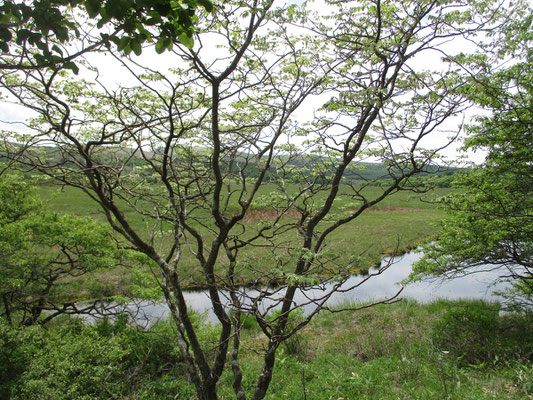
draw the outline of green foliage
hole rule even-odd
[[[140,400],[164,400],[187,399],[193,399],[195,391],[193,387],[182,379],[176,379],[168,375],[163,375],[159,380],[147,380],[143,390],[140,391],[138,395]]]
[[[206,313],[200,314],[191,310],[189,312],[191,321],[197,333],[197,337],[202,346],[206,349],[207,356],[212,356],[215,354],[217,343],[219,339],[220,333],[220,325],[211,323],[207,321],[207,317]]]
[[[528,17],[508,23],[497,33],[491,47],[484,55],[468,56],[460,55],[454,60],[476,71],[475,76],[462,89],[463,96],[492,113],[477,118],[476,123],[469,127],[470,135],[466,142],[466,148],[487,151],[487,158],[483,165],[474,167],[459,174],[455,183],[462,190],[443,199],[443,207],[449,211],[449,217],[442,224],[438,240],[425,246],[425,257],[414,267],[417,274],[455,274],[483,269],[483,265],[501,266],[503,278],[511,281],[516,286],[508,295],[513,302],[527,306],[532,305],[533,229],[533,134],[531,127],[533,116],[533,61],[530,49],[533,38],[531,27],[531,7],[525,7],[523,11]],[[512,66],[500,70],[493,68],[503,56],[513,56]]]
[[[306,337],[306,357],[292,356],[282,347],[269,395],[270,399],[365,399],[370,400],[423,399],[484,400],[495,399],[522,400],[532,395],[531,359],[527,356],[531,349],[529,333],[520,341],[520,333],[531,329],[531,319],[527,315],[517,314],[502,316],[491,314],[498,329],[492,331],[489,324],[476,324],[481,329],[487,328],[488,332],[469,330],[476,336],[488,336],[489,332],[496,336],[491,341],[503,345],[503,350],[495,349],[499,360],[469,365],[434,344],[435,327],[440,326],[444,329],[448,311],[453,310],[469,309],[482,314],[491,313],[495,308],[494,304],[468,301],[441,301],[430,304],[403,301],[396,304],[376,307],[351,313],[320,314],[303,332]],[[252,379],[257,369],[257,359],[252,348],[245,362],[245,379]],[[231,398],[231,379],[226,379],[220,393]],[[252,334],[244,339],[245,346],[254,346],[256,336]]]
[[[32,185],[26,182],[17,175],[5,174],[0,178],[2,179],[0,187],[0,202],[2,206],[0,210],[0,223],[5,224],[15,222],[39,207],[39,203],[36,197],[32,195],[33,192]]]
[[[45,310],[54,310],[54,300],[61,299],[62,295],[60,290],[62,279],[80,276],[93,271],[105,269],[115,266],[118,254],[107,228],[90,218],[59,214],[45,209],[37,199],[32,185],[24,181],[19,174],[3,174],[0,178],[0,250],[3,256],[0,262],[0,293],[3,299],[0,308],[0,315],[8,319],[9,323],[35,324]]]
[[[306,345],[305,337],[298,331],[296,331],[282,342],[282,349],[290,356],[302,357],[305,355]],[[296,328],[298,324],[302,322],[304,318],[304,311],[302,307],[289,312],[288,320],[285,331],[290,332]],[[280,318],[281,314],[280,310],[274,311],[269,319],[274,321]]]
[[[95,399],[114,398],[109,394],[125,392],[127,383],[123,377],[122,361],[126,354],[126,350],[121,347],[118,337],[109,337],[104,340],[93,330],[80,326],[64,328],[60,330],[58,335],[53,335],[50,339],[33,357],[26,372],[22,375],[20,391],[13,398],[23,399],[27,398],[40,399],[62,398],[81,399]]]
[[[80,4],[81,0],[67,1],[35,1],[30,4],[8,0],[0,4],[0,50],[6,54],[10,52],[10,47],[14,44],[21,45],[25,44],[35,49],[35,61],[44,64],[53,64],[63,61],[63,52],[57,45],[48,42],[47,38],[52,37],[59,43],[67,43],[70,34],[79,36],[79,31],[73,21],[69,19],[68,14],[61,12],[61,8],[69,5],[76,6]],[[77,71],[77,67],[67,63],[66,67]]]
[[[239,314],[239,318],[238,325],[240,329],[247,330],[251,330],[259,328],[258,324],[254,316],[245,312],[240,312]],[[229,315],[231,319],[235,322],[237,322],[236,319],[236,312],[232,311],[230,311]]]
[[[56,73],[62,60],[41,60],[24,41],[16,46],[23,64],[11,66],[16,71],[0,79],[14,101],[28,106],[39,115],[26,125],[36,136],[7,134],[4,143],[6,157],[29,170],[38,170],[68,186],[81,188],[97,202],[121,239],[158,265],[157,278],[179,327],[179,343],[200,400],[217,398],[217,382],[228,362],[228,344],[235,340],[231,360],[236,396],[241,397],[238,340],[217,297],[236,293],[243,278],[259,284],[282,280],[290,284],[287,292],[247,291],[244,305],[269,302],[292,304],[297,287],[319,280],[328,281],[362,267],[376,238],[363,230],[347,243],[350,251],[336,254],[336,249],[325,249],[347,225],[392,194],[403,191],[420,192],[426,188],[410,178],[431,170],[437,148],[421,148],[428,135],[444,130],[444,121],[462,109],[463,70],[447,71],[439,67],[420,72],[418,54],[440,50],[440,45],[457,36],[478,41],[472,36],[495,25],[501,14],[467,2],[428,1],[328,2],[338,12],[322,19],[283,5],[276,9],[271,0],[223,2],[215,14],[195,20],[193,7],[211,8],[207,1],[175,2],[116,0],[101,2],[90,0],[84,3],[89,16],[96,19],[96,30],[90,25],[79,44],[82,52],[109,50],[130,76],[108,86],[103,80],[105,73],[87,61],[86,68],[99,82],[72,81],[69,72]],[[282,315],[275,321],[262,321],[264,367],[258,378],[254,398],[264,398],[272,375],[276,349],[311,320]],[[200,276],[201,284],[209,286],[212,304],[223,327],[209,331],[190,319],[182,293],[183,284]],[[269,172],[278,192],[267,204],[275,214],[256,225],[253,204]],[[149,67],[140,59],[121,56],[131,54],[140,55],[146,43],[153,43],[158,54],[182,42],[172,61]],[[378,157],[384,164],[374,196],[369,195],[359,161]],[[302,344],[282,347],[285,365],[299,365],[287,355],[302,352]],[[194,49],[188,18],[207,34]],[[375,386],[376,379],[357,376],[353,398],[366,386]],[[87,377],[79,377],[80,396],[91,396]],[[47,143],[57,159],[45,158],[37,143]],[[108,351],[110,367],[121,362],[120,354]],[[302,157],[299,166],[291,163],[301,151],[321,157]],[[352,245],[368,239],[372,243],[358,252]],[[76,47],[67,42],[52,50],[57,53]],[[105,326],[101,333],[115,339],[114,327]],[[328,99],[322,107],[313,104],[316,97]],[[336,286],[318,302],[335,295]],[[294,20],[307,29],[292,29]],[[98,28],[111,28],[102,37]],[[35,367],[37,381],[44,372]],[[47,63],[54,68],[36,71]],[[387,343],[379,334],[374,342]],[[306,102],[313,110],[304,114]],[[296,185],[292,194],[287,185]]]
[[[433,224],[442,218],[443,212],[435,207],[435,199],[449,194],[450,190],[444,189],[434,189],[423,196],[423,202],[420,196],[407,191],[403,191],[388,197],[372,212],[363,214],[358,220],[342,227],[334,234],[328,249],[332,254],[341,257],[339,264],[352,265],[353,272],[366,269],[376,264],[387,251],[393,251],[399,243],[401,251],[414,247],[428,236],[432,236],[434,232]],[[40,197],[48,203],[56,212],[61,210],[78,215],[87,215],[97,220],[101,218],[96,207],[84,193],[76,189],[67,187],[60,191],[53,185],[37,185],[36,189]],[[129,269],[109,270],[107,277],[111,284],[123,278],[133,282],[133,286],[128,285],[126,292],[136,297],[155,299],[160,298],[160,291],[150,270]],[[251,206],[255,210],[247,224],[251,227],[269,223],[275,214],[276,193],[274,184],[270,183],[260,187],[258,195]],[[271,265],[263,261],[271,254],[267,248],[242,249],[246,267],[240,268],[238,276],[242,284],[253,282],[257,279],[256,271],[268,272]],[[194,264],[194,256],[184,248],[180,263],[184,272],[182,281],[186,287],[198,287],[205,284]],[[354,201],[350,203],[347,196],[341,195],[338,201],[333,203],[332,216],[353,210],[361,203]],[[128,264],[142,266],[152,265],[147,258],[139,253],[128,253]],[[127,212],[135,228],[142,232],[146,224],[141,215]],[[376,187],[367,187],[364,191],[365,196],[374,197],[381,193],[381,189]],[[233,196],[228,207],[238,208],[237,198]],[[288,194],[297,193],[297,186],[287,185]],[[342,185],[341,193],[348,192],[350,187]],[[356,265],[352,262],[358,255],[360,259]],[[321,195],[317,195],[315,201],[321,201]],[[290,239],[290,235],[279,235]]]
[[[152,1],[110,0],[104,2],[96,0],[44,0],[34,1],[29,3],[6,0],[0,6],[0,50],[7,55],[15,45],[33,49],[32,59],[38,66],[49,67],[61,66],[78,74],[79,68],[61,45],[67,44],[74,36],[80,37],[81,33],[71,10],[84,10],[90,18],[94,20],[99,28],[109,24],[113,29],[113,33],[102,33],[102,39],[108,46],[113,43],[126,54],[133,52],[137,55],[142,54],[142,45],[155,40],[157,53],[172,49],[174,42],[180,42],[190,49],[194,43],[193,38],[194,28],[199,18],[195,15],[197,9],[202,8],[209,12],[213,12],[213,3],[209,0],[183,0],[170,2],[161,0]],[[32,68],[25,64],[19,64],[18,68]],[[15,64],[10,66],[6,64],[0,68],[13,68]],[[155,27],[155,32],[149,30]]]
[[[0,398],[5,399],[9,399],[13,390],[21,384],[20,380],[23,373],[27,370],[33,357],[46,341],[46,333],[38,327],[33,327],[22,329],[14,329],[7,324],[5,320],[0,318]]]
[[[337,398],[386,399],[408,398],[491,399],[523,399],[532,394],[531,337],[531,316],[516,314],[499,316],[497,305],[478,302],[448,302],[425,305],[407,302],[365,310],[356,313],[322,314],[306,330],[306,358],[291,354],[286,348],[282,348],[272,384],[270,399],[302,398],[304,389],[307,399]],[[104,320],[91,327],[74,321],[52,326],[46,331],[38,327],[12,329],[5,324],[0,324],[0,370],[3,378],[0,382],[1,399],[101,399],[134,398],[153,400],[195,397],[194,389],[184,376],[185,365],[177,349],[170,345],[176,332],[170,323],[164,322],[145,330],[128,325],[125,316],[115,321]],[[253,378],[257,367],[257,330],[243,331],[243,344],[246,352],[243,364],[246,389],[253,390]],[[212,337],[212,329],[199,317],[194,321],[205,339]],[[221,396],[232,398],[231,380],[226,377],[221,381]]]
[[[522,316],[514,314],[499,316],[500,307],[496,304],[476,303],[465,303],[452,306],[432,328],[432,340],[439,350],[456,358],[460,366],[475,365],[491,365],[501,360],[531,360],[533,356],[533,333],[530,328],[532,322],[530,314]]]
[[[157,394],[159,399],[172,399],[179,393],[191,393],[191,388],[182,380],[175,381],[183,374],[181,358],[176,350],[170,345],[174,332],[168,323],[157,324],[148,332],[126,324],[127,317],[113,322],[105,320],[93,326],[83,325],[78,321],[72,321],[52,329],[48,333],[35,337],[35,333],[27,328],[21,329],[4,329],[2,339],[16,336],[14,352],[8,347],[3,347],[2,356],[8,358],[13,366],[11,379],[5,382],[5,399],[111,399],[122,398],[130,394],[151,400]]]

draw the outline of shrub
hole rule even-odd
[[[59,330],[57,334],[51,335],[49,339],[33,357],[21,378],[18,392],[13,398],[38,400],[53,399],[81,399],[86,400],[109,399],[118,397],[126,391],[126,383],[123,377],[123,360],[128,351],[121,346],[119,337],[105,338],[98,334],[97,330],[91,327],[77,326],[72,324]]]
[[[190,392],[190,387],[183,379],[184,372],[181,357],[178,350],[172,345],[175,333],[171,325],[166,322],[156,324],[148,331],[129,325],[126,316],[121,316],[115,321],[103,320],[92,326],[85,325],[77,320],[71,320],[62,325],[45,332],[41,327],[14,329],[4,326],[0,326],[0,343],[2,347],[0,354],[0,399],[30,399],[35,400],[46,399],[99,400],[123,398],[169,399]]]
[[[46,332],[36,327],[25,327],[13,328],[7,325],[3,319],[0,320],[0,399],[10,399],[13,389],[17,387],[24,372],[27,368],[34,356],[41,347],[44,341]]]
[[[515,314],[499,315],[500,308],[498,305],[481,302],[462,303],[448,310],[441,320],[433,326],[431,337],[434,343],[441,351],[445,351],[458,360],[460,365],[477,365],[487,363],[494,363],[498,361],[518,359],[522,358],[531,359],[533,352],[533,333],[531,316],[524,314]]]

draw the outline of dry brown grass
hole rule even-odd
[[[425,211],[424,209],[416,208],[399,207],[391,206],[387,206],[387,207],[371,209],[366,212],[371,213],[382,213],[401,212],[418,212]]]
[[[249,209],[242,221],[246,223],[251,222],[256,222],[260,221],[273,220],[277,218],[299,218],[301,215],[298,210],[292,209],[283,212],[279,210],[262,208],[256,208],[252,209]],[[365,212],[370,213],[388,213],[401,212],[401,213],[426,211],[425,209],[413,208],[390,206],[387,207],[371,209]]]
[[[269,220],[273,220],[277,218],[297,218],[302,215],[296,210],[292,209],[287,211],[283,213],[280,211],[273,209],[267,209],[260,208],[256,209],[249,209],[242,221],[246,223],[251,222],[255,222]]]

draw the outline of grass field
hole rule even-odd
[[[423,240],[435,234],[435,225],[444,215],[436,206],[433,200],[448,193],[450,189],[437,189],[422,196],[411,192],[399,192],[387,198],[374,208],[368,210],[355,220],[341,227],[330,236],[326,248],[329,253],[337,255],[336,264],[346,266],[354,273],[364,271],[378,263],[384,254],[400,253],[419,244]],[[102,292],[107,295],[126,291],[134,277],[128,268],[117,268],[110,271],[102,272],[76,280],[75,286],[71,286],[67,298],[72,299],[90,298]],[[38,188],[41,199],[53,209],[60,212],[91,216],[104,222],[104,218],[96,203],[80,190],[68,187],[60,189],[51,185],[43,185]],[[264,260],[272,260],[275,256],[268,247],[248,247],[240,251],[240,258],[247,266],[240,270],[239,278],[241,284],[246,284],[257,276],[258,272],[272,269],[272,264]],[[193,255],[185,250],[182,258],[180,267],[182,282],[189,287],[200,287],[204,285],[202,274]],[[245,223],[248,230],[253,230],[263,222],[264,218],[271,218],[267,209],[254,209]],[[132,211],[125,211],[126,216],[140,232],[146,232],[146,222],[142,216]],[[332,218],[344,212],[346,205],[341,197],[334,205],[332,212]],[[277,238],[297,245],[299,239],[293,231]],[[265,184],[258,196],[268,197],[274,187]],[[218,262],[218,272],[222,273],[227,261],[222,255]],[[378,194],[379,188],[372,187],[367,189],[367,195],[371,197]],[[205,215],[206,220],[210,219],[209,215]],[[287,269],[292,265],[288,262]]]

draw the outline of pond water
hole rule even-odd
[[[498,275],[496,271],[491,272],[482,272],[455,278],[451,280],[436,279],[407,284],[399,297],[412,299],[425,303],[434,301],[438,299],[483,299],[489,301],[498,301],[503,299],[494,293],[507,287],[506,283],[493,284]],[[348,291],[341,291],[354,286],[364,280],[365,276],[355,275],[348,279],[341,288],[340,292],[334,293],[327,302],[328,307],[351,302],[356,303],[372,301],[389,298],[395,295],[401,288],[400,282],[408,276],[412,269],[412,264],[421,257],[421,253],[412,252],[393,259],[393,264],[382,273],[371,277],[360,286]],[[141,325],[149,325],[161,319],[167,318],[169,313],[168,307],[163,303],[139,302],[134,319]],[[208,294],[203,291],[189,291],[185,296],[189,308],[197,312],[206,314],[207,321],[216,322],[216,318],[211,309],[211,304]],[[294,301],[299,305],[304,304],[304,312],[309,313],[314,309],[315,305],[309,302],[309,298],[319,298],[324,295],[326,290],[332,288],[331,284],[322,288],[314,287],[303,292],[298,290]],[[242,289],[250,296],[258,293],[256,289]],[[265,301],[261,306],[266,307],[271,306],[273,302]],[[369,274],[377,273],[377,269],[370,269]],[[382,266],[389,260],[384,259]],[[134,307],[129,308],[132,312]],[[226,294],[222,293],[224,299]]]

